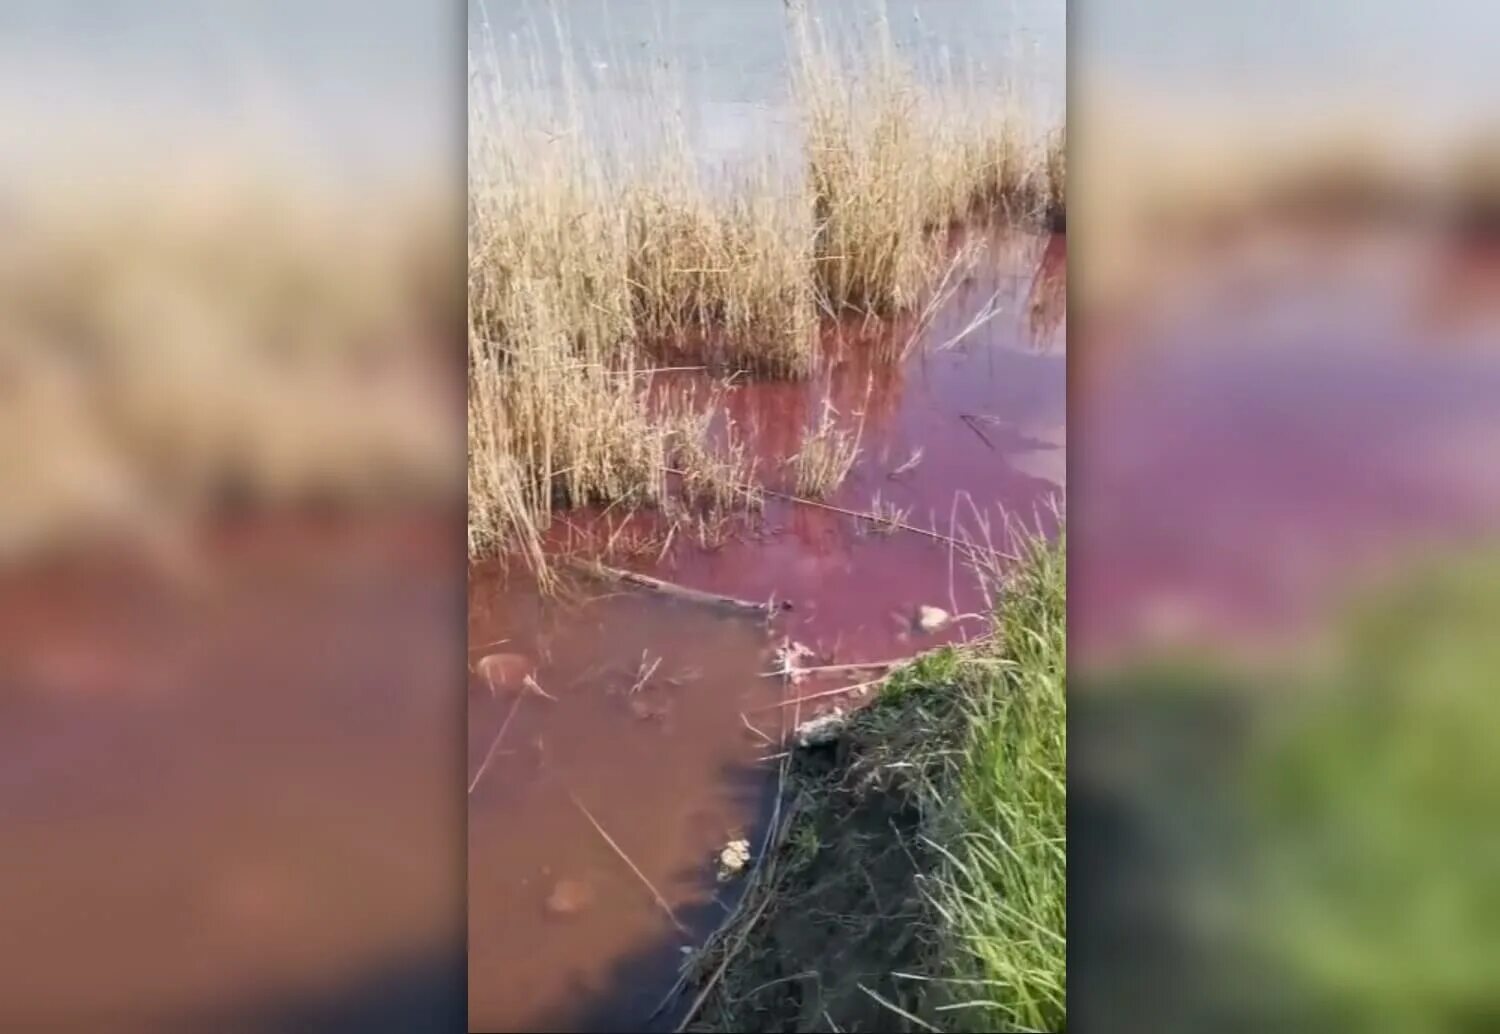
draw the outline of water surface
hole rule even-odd
[[[986,615],[989,604],[958,548],[911,532],[881,530],[841,513],[771,498],[761,513],[703,541],[651,514],[570,514],[556,522],[548,540],[555,551],[597,552],[612,540],[609,562],[697,589],[791,605],[769,621],[589,580],[571,582],[562,599],[542,600],[519,572],[492,562],[470,569],[470,659],[517,653],[544,695],[473,672],[470,681],[470,889],[470,1020],[473,1030],[640,1030],[675,977],[682,952],[722,920],[735,889],[715,883],[713,858],[729,839],[761,835],[786,728],[799,719],[865,699],[855,694],[778,707],[787,700],[845,686],[868,676],[833,672],[792,684],[770,677],[778,645],[799,642],[811,652],[803,665],[896,659],[987,631],[988,620],[965,620],[926,634],[913,624],[918,605]],[[822,368],[807,382],[738,382],[722,403],[752,443],[765,481],[776,486],[788,477],[781,464],[830,400],[843,427],[862,426],[860,455],[850,477],[826,502],[848,510],[868,510],[875,498],[905,510],[908,523],[960,540],[1006,548],[1006,516],[1049,531],[1062,492],[1065,461],[1064,243],[1060,237],[997,236],[981,266],[919,335],[906,360],[876,357],[894,341],[903,344],[915,328],[900,324],[877,341],[830,341]],[[942,348],[992,305],[998,316],[950,347]],[[707,374],[677,374],[673,389],[707,388]],[[645,877],[643,881],[590,821],[591,815]],[[644,881],[658,890],[685,929],[676,928]]]

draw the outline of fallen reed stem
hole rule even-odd
[[[768,489],[760,489],[760,494],[798,504],[837,513],[916,534],[966,550],[972,549],[972,545],[934,531],[918,527],[897,519],[889,518],[866,511],[859,511]]]
[[[523,680],[523,686],[527,689],[535,693],[552,702],[557,702],[557,698],[544,690],[535,680],[533,676],[528,674]]]
[[[767,734],[752,724],[743,712],[740,715],[740,720],[745,727],[763,741],[767,745],[774,745],[775,741]]]
[[[758,603],[730,596],[690,588],[642,574],[620,569],[611,568],[596,562],[579,560],[574,562],[575,567],[593,576],[633,585],[653,591],[699,603],[765,614],[775,613],[772,603]]]
[[[572,791],[568,791],[570,799],[614,852],[621,858],[652,895],[656,903],[679,932],[690,936],[691,932],[681,923],[668,903],[651,882],[607,832],[587,808]]]
[[[645,666],[645,654],[643,650],[642,666],[638,669],[639,675],[636,681],[626,695],[632,696],[640,691],[655,673],[661,662],[662,658],[658,657],[649,666]]]
[[[871,512],[854,510],[771,489],[736,483],[729,487],[746,494],[755,494],[841,514],[884,526],[913,533],[969,551],[974,549],[973,545],[935,531],[915,526],[898,519],[885,517]],[[663,467],[666,473],[677,476],[686,476],[685,472],[671,467]]]
[[[978,426],[978,422],[977,418],[970,414],[960,414],[960,420],[992,451],[994,451],[994,445]]]
[[[722,978],[730,963],[740,951],[748,937],[749,932],[759,920],[773,898],[773,894],[767,893],[763,898],[743,927],[741,935],[735,947],[727,952],[712,976],[705,984],[693,1001],[683,1019],[675,1029],[675,1034],[682,1034],[693,1020],[711,992]]]
[[[468,786],[467,795],[471,795],[495,755],[496,750],[511,721],[514,717],[525,694],[517,694],[511,708],[496,734],[482,762]]]

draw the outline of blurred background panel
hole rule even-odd
[[[1487,746],[1500,706],[1500,223],[1500,108],[1491,66],[1500,9],[1484,2],[1208,5],[1162,0],[1130,4],[1075,0],[1069,4],[1072,254],[1070,631],[1074,662],[1070,781],[1070,1006],[1078,1031],[1245,1029],[1480,1030],[1500,1022],[1500,908],[1492,875],[1500,850],[1500,773]]]
[[[464,7],[418,0],[10,2],[0,12],[0,642],[0,1027],[9,1030],[459,1030],[463,1023],[464,868],[462,342]]]

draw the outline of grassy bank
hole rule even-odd
[[[1041,225],[1062,218],[1062,136],[1038,133],[1022,119],[1012,97],[980,94],[965,80],[918,75],[885,35],[831,36],[794,4],[788,31],[794,58],[787,89],[801,130],[794,152],[744,155],[731,170],[710,171],[688,140],[685,87],[660,70],[624,68],[616,91],[580,86],[564,28],[556,27],[561,83],[541,75],[540,41],[485,70],[487,87],[473,103],[470,137],[469,482],[471,557],[517,549],[539,564],[541,535],[554,511],[593,503],[689,507],[662,478],[663,467],[687,471],[692,484],[718,483],[737,465],[734,428],[708,435],[709,422],[647,404],[654,369],[669,365],[702,365],[718,374],[797,378],[814,371],[822,325],[850,314],[880,321],[921,307],[946,270],[945,237],[951,225],[980,217]],[[809,467],[825,492],[829,473],[848,468],[837,449],[823,456],[828,427],[809,426]]]
[[[1298,625],[1299,637],[1245,657],[1220,649],[1144,654],[1086,672],[1074,689],[1073,736],[1080,745],[1070,784],[1087,857],[1108,857],[1108,864],[1075,866],[1074,902],[1087,943],[1075,953],[1095,1016],[1128,1015],[1145,1030],[1451,1031],[1500,1013],[1494,950],[1500,836],[1487,816],[1500,789],[1500,767],[1490,733],[1500,716],[1494,673],[1500,663],[1500,542],[1491,537],[1455,545],[1411,545],[1406,556],[1388,555],[1379,576],[1359,579]]]
[[[708,1031],[1061,1030],[1065,1025],[1065,539],[1028,545],[997,595],[995,636],[979,644],[939,651],[889,678],[876,702],[850,719],[834,744],[797,750],[787,763],[780,814],[739,909],[693,963],[699,997],[686,1029]]]

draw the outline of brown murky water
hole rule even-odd
[[[462,568],[452,519],[360,517],[352,522],[256,521],[197,542],[196,562],[170,577],[128,558],[90,558],[66,567],[0,577],[0,995],[0,1028],[8,1030],[162,1030],[411,1029],[411,1023],[461,1014],[462,899],[458,762],[452,755],[456,677],[452,627],[461,603],[452,588]]]
[[[521,654],[470,678],[469,773],[478,777],[469,800],[469,996],[471,1030],[639,1030],[675,978],[683,947],[700,940],[731,908],[733,888],[716,884],[712,857],[733,836],[757,837],[775,775],[770,761],[791,711],[777,702],[856,681],[845,674],[809,679],[791,689],[765,673],[783,636],[804,644],[823,665],[895,658],[983,630],[983,622],[959,622],[931,635],[913,628],[913,613],[925,603],[959,614],[985,610],[983,595],[949,545],[907,532],[884,533],[846,515],[770,499],[757,522],[707,546],[684,532],[670,538],[643,517],[623,530],[615,518],[578,517],[554,530],[554,545],[575,547],[615,536],[616,564],[695,588],[792,604],[772,623],[598,583],[577,586],[585,602],[545,601],[495,563],[470,569],[470,662],[495,653]],[[848,480],[827,502],[866,511],[875,499],[906,511],[908,523],[1003,546],[1005,513],[1050,528],[1065,479],[1065,246],[1062,238],[1013,237],[994,241],[984,264],[942,308],[904,361],[877,361],[868,342],[833,348],[823,372],[807,383],[745,383],[730,390],[724,403],[739,429],[750,432],[763,478],[779,485],[778,467],[830,399],[842,426],[862,425],[860,456]],[[945,349],[992,300],[1000,315]],[[678,930],[630,863],[659,891],[683,928]],[[552,699],[515,688],[526,670]],[[690,372],[673,387],[704,387]],[[590,817],[630,860],[623,861]],[[803,718],[833,700],[800,709]]]

